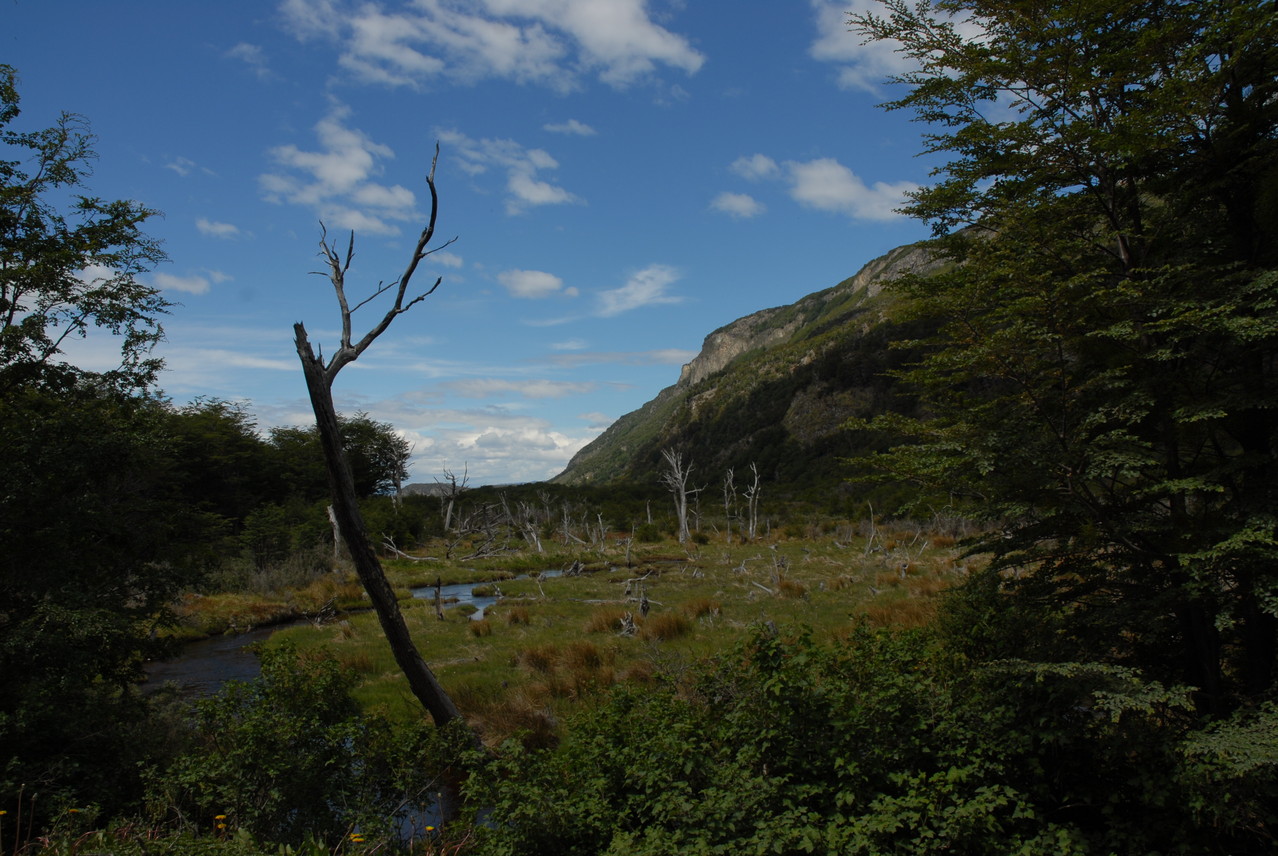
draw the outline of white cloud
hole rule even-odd
[[[667,288],[680,278],[678,272],[669,266],[654,264],[636,273],[620,288],[601,292],[598,296],[599,303],[597,315],[611,317],[639,308],[659,304],[671,304],[681,302],[683,298],[667,294]]]
[[[559,366],[568,367],[591,364],[606,364],[610,363],[645,366],[650,365],[671,365],[680,366],[690,361],[697,356],[698,351],[683,349],[658,349],[658,350],[638,352],[599,352],[560,354],[550,355],[546,361]]]
[[[446,468],[458,473],[466,469],[472,484],[495,484],[540,481],[550,478],[563,470],[572,456],[600,433],[592,425],[576,429],[562,429],[541,418],[491,405],[468,409],[454,409],[411,403],[409,398],[401,397],[391,401],[375,402],[360,401],[357,405],[375,419],[393,423],[414,446],[411,481],[430,482]],[[338,408],[353,409],[340,400]]]
[[[186,157],[177,157],[165,165],[165,168],[173,171],[183,177],[189,175],[196,166],[195,162]]]
[[[911,182],[884,183],[876,181],[871,187],[848,168],[831,158],[823,158],[805,162],[786,162],[791,197],[801,204],[816,209],[844,214],[855,219],[885,221],[903,217],[896,210],[905,203],[907,192],[917,189],[917,185]]]
[[[436,264],[446,267],[455,268],[463,267],[464,261],[462,257],[454,253],[442,250],[429,253],[428,258]]]
[[[438,135],[441,144],[459,163],[461,170],[473,176],[483,175],[491,168],[503,170],[506,175],[506,210],[509,215],[519,214],[533,206],[574,203],[582,201],[566,189],[538,178],[539,171],[558,169],[558,162],[542,149],[527,149],[510,139],[488,139],[474,140],[456,130],[441,130]]]
[[[548,132],[582,136],[594,136],[598,132],[592,127],[575,119],[570,119],[563,123],[551,123],[543,125],[543,130]]]
[[[738,219],[748,219],[762,214],[766,208],[763,204],[746,194],[724,192],[717,195],[711,203],[711,208],[729,215]]]
[[[590,382],[556,381],[544,379],[516,379],[477,378],[449,382],[441,385],[446,389],[458,395],[469,398],[489,398],[514,394],[527,399],[555,399],[573,395],[580,395],[592,392],[598,388],[598,384]]]
[[[207,236],[225,239],[232,239],[240,236],[241,232],[239,228],[232,224],[208,220],[207,218],[198,218],[196,224],[199,232]]]
[[[733,173],[750,180],[758,180],[775,176],[779,171],[779,167],[773,159],[762,154],[755,154],[748,157],[743,156],[734,161],[729,168]]]
[[[243,62],[252,69],[256,76],[262,80],[269,79],[272,75],[261,46],[245,42],[240,42],[226,52],[227,57]]]
[[[909,58],[897,52],[901,45],[894,41],[871,42],[862,45],[863,37],[848,28],[848,14],[883,13],[879,0],[811,0],[816,19],[817,36],[810,48],[810,55],[817,60],[838,64],[838,84],[840,88],[866,91],[875,95],[881,94],[881,86],[893,76],[906,73],[916,66]]]
[[[511,269],[498,274],[497,279],[514,298],[537,299],[558,295],[574,297],[579,293],[575,288],[563,289],[563,280],[559,277],[543,271]]]
[[[300,39],[325,38],[339,45],[341,65],[361,80],[395,86],[416,86],[442,76],[465,81],[495,78],[546,86],[562,93],[580,87],[582,75],[590,73],[618,89],[653,75],[661,66],[695,74],[705,59],[685,38],[653,22],[643,0],[420,0],[393,6],[353,0],[287,0],[279,7],[286,26]]]
[[[229,278],[220,272],[212,271],[202,275],[178,276],[163,272],[154,273],[152,277],[153,284],[160,289],[168,291],[178,291],[198,295],[207,293],[210,289],[212,282],[222,282]]]
[[[399,185],[388,186],[371,180],[382,173],[382,161],[393,158],[395,153],[388,147],[375,142],[362,131],[345,126],[351,109],[339,104],[315,126],[321,150],[305,151],[292,144],[276,147],[271,154],[276,163],[290,172],[273,172],[259,176],[259,184],[267,201],[278,203],[287,202],[313,208],[327,225],[340,229],[386,235],[399,234],[399,228],[391,221],[409,221],[417,218],[415,193]]]
[[[588,343],[580,339],[573,339],[550,344],[551,350],[564,351],[576,351],[585,349]]]

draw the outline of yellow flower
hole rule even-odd
[[[350,836],[350,840],[355,843],[363,843],[364,839],[363,835],[359,833],[352,833]]]
[[[227,816],[228,815],[222,814],[218,814],[220,815],[215,816],[215,820],[222,821],[226,820]]]
[[[70,813],[79,813],[81,810],[77,808],[69,808],[68,811]]]
[[[216,828],[219,829],[225,829],[227,824],[220,822],[216,824]]]

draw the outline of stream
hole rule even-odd
[[[213,695],[229,680],[250,681],[260,674],[260,663],[250,648],[253,643],[267,639],[277,630],[303,623],[298,622],[260,628],[248,632],[216,636],[184,644],[179,655],[169,660],[152,662],[146,665],[147,678],[140,687],[144,693],[155,691],[167,683],[175,683],[183,696],[198,697]],[[486,610],[499,600],[498,594],[476,597],[472,590],[481,586],[499,589],[499,583],[466,583],[441,586],[440,595],[446,608],[469,603],[477,609],[470,617],[473,621],[482,619]],[[410,588],[413,598],[434,601],[435,589],[434,585]],[[559,576],[563,571],[554,570],[543,572],[545,577]]]

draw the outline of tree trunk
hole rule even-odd
[[[460,717],[460,713],[419,653],[412,639],[394,593],[371,546],[357,501],[353,478],[342,444],[338,420],[322,362],[316,358],[303,325],[295,324],[296,344],[315,416],[326,463],[337,523],[361,582],[369,597],[397,663],[407,678],[411,690],[440,727]]]

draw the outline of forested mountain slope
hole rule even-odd
[[[839,478],[837,459],[865,450],[876,442],[872,435],[843,427],[851,417],[867,417],[892,409],[912,410],[913,404],[885,373],[906,359],[905,352],[888,348],[893,339],[912,338],[913,331],[892,320],[892,299],[880,291],[884,282],[906,273],[927,273],[939,266],[920,244],[901,246],[863,266],[859,272],[835,286],[808,295],[790,305],[762,310],[737,320],[707,335],[699,355],[683,367],[678,381],[637,410],[623,416],[575,456],[554,482],[568,484],[599,484],[623,479],[652,480],[661,465],[661,449],[676,449],[695,465],[699,479],[715,478],[729,467],[741,473],[754,463],[765,480],[787,484],[823,484]]]

